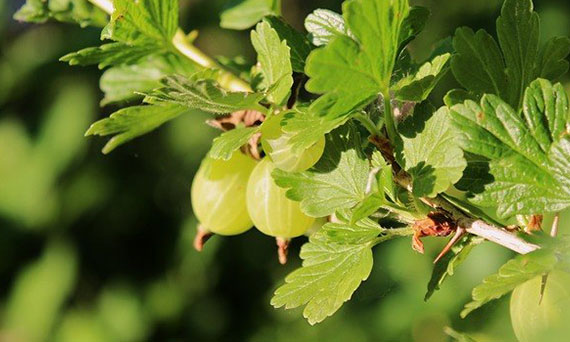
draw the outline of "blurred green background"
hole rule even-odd
[[[102,72],[94,68],[72,68],[56,60],[66,53],[99,43],[99,30],[63,24],[30,25],[14,21],[11,17],[24,1],[0,1],[0,342],[229,341],[396,341],[433,342],[453,340],[442,331],[448,325],[481,341],[514,341],[508,310],[508,297],[490,304],[461,321],[458,315],[472,288],[513,254],[489,243],[478,246],[457,272],[427,304],[423,298],[432,267],[431,260],[445,241],[428,239],[426,256],[413,252],[407,239],[389,242],[376,248],[373,274],[335,316],[314,327],[305,322],[300,311],[275,310],[268,304],[272,292],[288,272],[299,266],[298,250],[304,238],[294,240],[289,264],[281,266],[277,263],[274,240],[253,230],[239,237],[212,238],[201,254],[191,249],[196,223],[192,215],[189,192],[191,180],[217,131],[203,124],[207,116],[202,113],[186,115],[104,157],[100,151],[106,139],[82,137],[90,123],[111,113],[116,107],[99,108],[98,78]],[[460,24],[494,31],[494,21],[499,12],[501,0],[426,0],[412,2],[430,7],[433,19],[411,48],[417,59],[427,58],[434,43],[452,34]],[[200,35],[196,44],[211,55],[243,55],[248,62],[254,59],[248,33],[218,29],[219,13],[229,4],[227,0],[181,0],[181,26],[186,30],[199,29]],[[536,7],[542,16],[542,36],[570,35],[570,3],[566,0],[536,0]],[[328,8],[340,12],[340,0],[283,0],[285,18],[300,30],[304,17],[315,8]],[[450,73],[435,92],[435,102],[455,83]],[[570,213],[564,213],[562,232],[570,232]]]

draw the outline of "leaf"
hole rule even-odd
[[[80,50],[76,52],[70,53],[60,58],[60,61],[67,62],[71,65],[79,65],[84,66],[97,64],[100,69],[110,66],[124,64],[133,64],[137,62],[141,59],[157,52],[158,53],[165,52],[165,50],[161,50],[157,45],[148,45],[132,46],[121,43],[109,43],[96,47],[91,47]]]
[[[472,301],[466,304],[464,309],[461,313],[461,317],[465,318],[468,314],[492,300],[499,298],[513,290],[517,286],[535,277],[548,272],[554,268],[557,262],[557,258],[553,253],[543,250],[539,250],[525,255],[519,255],[505,263],[499,270],[498,273],[486,277],[481,284],[474,288],[472,292]]]
[[[485,95],[479,104],[470,100],[452,107],[451,114],[455,126],[461,131],[462,147],[466,151],[489,159],[489,166],[494,182],[485,185],[485,191],[472,200],[480,205],[497,206],[497,213],[504,218],[509,216],[560,211],[570,206],[570,134],[567,129],[568,121],[568,99],[561,84],[552,85],[549,81],[539,79],[531,83],[525,94],[522,116],[518,114],[506,103],[494,95]]]
[[[569,62],[565,59],[570,53],[570,38],[566,37],[554,37],[548,41],[540,53],[537,74],[539,77],[551,80],[556,80],[567,73],[569,66]]]
[[[307,16],[305,20],[304,25],[309,34],[309,38],[314,45],[317,46],[326,45],[336,37],[345,35],[347,36],[351,36],[346,27],[342,15],[326,9],[317,9]]]
[[[145,134],[157,128],[164,123],[177,117],[189,109],[182,106],[171,104],[165,105],[148,105],[136,106],[124,108],[110,115],[110,117],[98,121],[91,125],[85,136],[94,135],[104,136],[111,135],[115,135],[105,146],[102,151],[104,154],[108,154],[117,147],[135,138]]]
[[[87,0],[27,0],[24,4],[14,15],[14,19],[21,21],[40,23],[44,23],[51,19],[63,22],[77,23],[82,27],[91,26],[104,27],[107,23],[107,16],[105,12],[94,6]]]
[[[291,135],[289,142],[288,142],[293,152],[303,151],[312,146],[316,143],[326,134],[345,123],[350,117],[346,116],[335,118],[331,118],[318,115],[306,107],[297,107],[285,113],[282,123],[282,130]]]
[[[225,132],[216,138],[214,139],[212,147],[209,153],[209,157],[216,159],[229,160],[234,152],[242,146],[246,144],[252,136],[260,131],[260,126],[255,127],[239,127]]]
[[[251,27],[260,21],[263,17],[271,15],[279,15],[281,11],[280,8],[280,0],[242,0],[237,2],[231,7],[222,12],[220,19],[221,19],[220,26],[227,29],[243,30]]]
[[[294,72],[304,73],[305,62],[312,49],[312,47],[307,37],[296,30],[280,18],[275,16],[269,16],[264,19],[277,33],[281,40],[286,42],[290,49],[291,64]]]
[[[290,173],[277,169],[272,174],[277,185],[281,187],[289,189],[286,193],[287,197],[300,203],[301,210],[308,215],[314,217],[320,217],[330,215],[339,209],[350,208],[365,199],[365,190],[368,177],[369,165],[367,160],[360,150],[360,137],[353,125],[349,124],[336,129],[327,135],[324,154],[314,167],[307,171],[295,173]]]
[[[427,99],[428,95],[432,92],[434,88],[442,77],[448,72],[447,63],[451,56],[451,54],[447,53],[446,54],[440,55],[425,63],[420,67],[418,71],[400,80],[392,88],[395,93],[395,97],[397,100],[404,101],[421,102]]]
[[[149,92],[156,88],[160,87],[160,80],[170,74],[190,75],[196,71],[195,65],[187,62],[187,60],[172,54],[162,56],[154,56],[142,60],[135,64],[129,65],[122,65],[111,68],[105,71],[101,77],[100,82],[100,88],[106,94],[101,103],[103,105],[122,102],[143,98],[140,93]]]
[[[434,112],[434,107],[427,103],[423,103],[415,107],[414,114],[398,125],[402,141],[398,149],[397,157],[401,166],[412,175],[412,187],[414,195],[420,197],[427,196],[432,197],[446,190],[461,178],[466,163],[461,148],[458,144],[459,140],[449,119],[449,111],[445,106]]]
[[[423,30],[430,16],[430,12],[427,8],[419,6],[414,6],[410,8],[409,13],[402,25],[399,41],[400,41],[400,51],[410,42],[416,38]]]
[[[281,105],[288,99],[293,83],[291,62],[290,61],[290,50],[286,41],[282,41],[276,31],[266,22],[261,22],[256,26],[256,30],[251,32],[251,41],[257,53],[260,70],[263,77],[262,84],[267,91],[267,98],[276,105]]]
[[[309,56],[306,67],[306,73],[310,78],[306,85],[307,90],[315,94],[327,94],[313,103],[313,110],[319,109],[331,117],[344,115],[360,108],[372,101],[381,92],[386,92],[389,87],[392,73],[398,51],[400,35],[402,24],[408,13],[409,8],[407,0],[355,0],[344,3],[343,10],[345,21],[356,40],[344,35],[338,36],[323,48],[314,50]]]
[[[109,23],[103,30],[101,35],[103,39],[109,39],[130,45],[150,45],[161,44],[166,46],[169,45],[178,28],[178,11],[179,9],[178,0],[162,1],[164,0],[140,0],[136,1],[128,0],[113,0],[114,10]]]
[[[449,276],[453,276],[456,268],[465,260],[475,246],[485,240],[481,238],[467,235],[451,247],[447,254],[442,257],[434,266],[431,278],[428,284],[426,293],[424,299],[426,301],[433,295],[435,291],[440,289],[440,287],[447,278]]]
[[[539,21],[538,14],[533,11],[533,5],[531,0],[506,0],[501,11],[501,15],[497,21],[497,34],[500,44],[485,31],[480,30],[476,33],[467,28],[461,28],[457,30],[454,40],[454,46],[457,53],[452,59],[451,66],[455,77],[463,87],[478,96],[485,94],[496,94],[516,110],[522,106],[523,93],[530,83],[540,76],[552,80],[556,79],[566,72],[568,63],[564,60],[570,51],[570,41],[566,38],[556,38],[548,42],[545,47],[539,49]]]
[[[229,92],[223,89],[213,80],[209,79],[203,79],[193,80],[194,76],[190,79],[177,75],[166,77],[162,82],[163,87],[157,89],[146,95],[144,102],[153,104],[166,103],[171,103],[178,104],[193,109],[199,109],[211,113],[221,115],[231,113],[236,111],[250,109],[264,112],[267,110],[259,104],[265,95],[258,93]]]
[[[445,327],[444,330],[445,333],[452,338],[457,342],[478,342],[474,340],[474,339],[467,335],[456,331],[453,329],[449,327]]]
[[[392,198],[394,197],[392,168],[383,158],[379,151],[374,151],[372,157],[371,163],[372,165],[372,169],[369,174],[367,189],[370,184],[370,191],[366,196],[364,200],[355,206],[350,221],[351,225],[359,221],[364,218],[368,217],[374,213],[380,208],[388,203],[386,199],[386,194]]]
[[[339,213],[340,223],[327,223],[318,232],[311,236],[310,241],[302,247],[300,255],[303,260],[303,266],[287,276],[284,284],[276,290],[270,304],[277,308],[282,307],[289,309],[305,305],[303,315],[311,325],[321,322],[336,312],[344,302],[348,301],[361,282],[367,279],[371,271],[373,261],[371,248],[376,237],[384,231],[378,224],[368,219],[363,220],[353,225],[348,224],[346,214]]]

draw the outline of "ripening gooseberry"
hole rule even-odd
[[[251,174],[249,180],[247,187],[247,209],[252,220],[257,229],[267,235],[285,239],[296,237],[302,235],[312,226],[315,219],[304,214],[300,209],[299,203],[288,199],[285,194],[286,190],[276,185],[271,175],[275,167],[273,163],[267,158],[264,158],[255,168]]]
[[[510,308],[511,319],[513,328],[519,342],[530,342],[561,341],[566,339],[570,333],[570,274],[562,271],[553,271],[548,276],[542,302],[540,298],[542,279],[541,275],[516,287],[511,297]]]
[[[323,153],[325,145],[324,136],[316,143],[307,149],[297,152],[292,151],[288,142],[292,136],[291,134],[283,131],[281,127],[281,123],[283,116],[282,114],[269,117],[263,124],[261,130],[262,134],[261,141],[262,146],[265,152],[273,162],[276,167],[288,172],[292,172],[303,171],[313,166],[319,160]]]
[[[203,160],[199,169],[193,180],[191,191],[191,199],[193,210],[203,229],[207,231],[222,235],[236,235],[246,231],[254,225],[247,212],[246,203],[246,188],[249,176],[256,165],[255,161],[236,150],[229,160],[225,161],[207,157]]]

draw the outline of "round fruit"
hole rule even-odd
[[[277,168],[290,172],[304,171],[314,165],[320,158],[323,153],[325,145],[324,136],[316,143],[307,149],[297,152],[292,151],[288,143],[292,136],[291,134],[283,131],[281,127],[281,122],[284,115],[276,115],[269,118],[263,123],[261,131],[262,132],[261,143],[265,152],[271,159]]]
[[[237,150],[228,161],[213,159],[207,156],[203,161],[192,183],[191,199],[194,212],[203,227],[208,231],[222,235],[236,235],[244,232],[253,226],[252,222],[247,213],[246,204],[246,189],[248,178],[257,163]]]
[[[307,216],[300,210],[299,203],[286,198],[285,194],[286,190],[276,185],[271,175],[275,167],[269,159],[265,158],[257,165],[251,174],[247,187],[247,208],[250,216],[255,226],[263,233],[272,236],[286,239],[296,237],[305,233],[313,224],[314,218]]]
[[[543,298],[540,300],[542,277],[539,276],[520,285],[515,289],[512,295],[510,305],[510,309],[512,325],[519,342],[557,341],[561,341],[566,339],[557,339],[570,334],[570,274],[562,271],[553,271],[549,275],[547,280]]]

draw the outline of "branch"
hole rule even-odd
[[[470,221],[461,222],[461,226],[463,226],[467,232],[484,238],[488,240],[510,249],[520,254],[526,254],[534,251],[540,248],[539,246],[526,241],[516,235],[505,230],[489,224],[481,220],[468,220]]]
[[[218,81],[222,87],[235,91],[251,92],[251,88],[248,83],[230,72],[226,70],[213,59],[193,45],[189,43],[184,32],[180,29],[178,29],[172,41],[173,47],[182,55],[199,65],[206,68],[216,68],[221,70],[221,71]],[[87,0],[91,3],[107,13],[107,14],[112,15],[114,8],[111,0]]]

